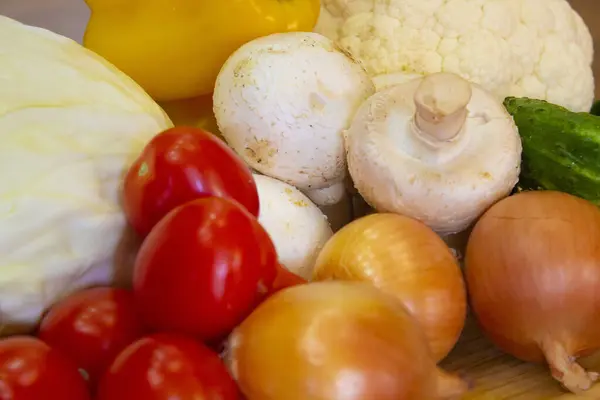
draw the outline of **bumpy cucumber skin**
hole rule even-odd
[[[600,205],[600,117],[587,113],[576,113],[559,106],[540,100],[509,97],[504,100],[505,107],[512,116],[519,130],[523,145],[521,173],[518,187],[522,190],[555,190],[572,194]]]

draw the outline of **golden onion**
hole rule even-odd
[[[275,294],[262,303],[230,336],[226,360],[242,391],[248,400],[400,400],[404,399],[435,400],[459,398],[467,388],[463,381],[438,369],[420,327],[400,301],[367,284],[362,283],[329,281],[306,284],[285,289]]]
[[[326,280],[331,279],[365,281],[401,300],[419,322],[424,330],[436,361],[443,359],[455,345],[464,326],[466,315],[466,299],[465,286],[460,268],[452,252],[441,238],[424,224],[411,218],[395,214],[372,214],[354,221],[340,230],[327,242],[317,259],[313,277],[317,280]]]

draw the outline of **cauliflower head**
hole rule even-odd
[[[0,15],[0,300],[1,334],[25,331],[35,324],[43,311],[60,297],[85,286],[111,283],[127,277],[136,240],[126,234],[126,222],[120,206],[120,182],[127,168],[153,135],[171,126],[171,122],[161,108],[133,81],[101,58],[71,40],[42,29],[27,26]]]
[[[322,0],[322,13],[315,31],[331,38],[361,61],[374,79],[378,89],[422,75],[441,71],[452,72],[481,85],[502,99],[508,96],[529,97],[547,100],[575,111],[589,111],[594,97],[594,80],[591,66],[593,58],[593,42],[590,32],[580,16],[573,10],[567,0]]]

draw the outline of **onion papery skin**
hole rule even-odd
[[[600,348],[600,210],[591,203],[568,194],[551,191],[533,191],[520,193],[502,200],[490,208],[475,225],[468,242],[465,261],[466,277],[471,306],[484,332],[498,347],[524,361],[548,363],[553,376],[569,390],[575,393],[587,390],[598,377],[595,373],[587,372],[575,361],[576,357]]]
[[[247,400],[424,400],[459,399],[468,388],[463,381],[438,369],[428,347],[425,336],[416,321],[398,300],[365,283],[328,281],[310,283],[284,289],[269,297],[231,334],[225,359]]]
[[[452,252],[444,241],[432,230],[424,224],[414,219],[401,215],[388,213],[372,214],[354,221],[337,232],[325,245],[317,259],[312,280],[351,280],[368,282],[379,289],[400,299],[419,322],[425,332],[435,360],[440,362],[456,344],[465,325],[467,303],[465,285],[460,267]]]

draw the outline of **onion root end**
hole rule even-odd
[[[552,374],[553,378],[560,382],[563,387],[571,392],[576,394],[584,392],[590,389],[600,376],[600,373],[587,371],[580,365],[576,362],[576,358],[570,355],[564,346],[554,341],[549,341],[541,346]]]

